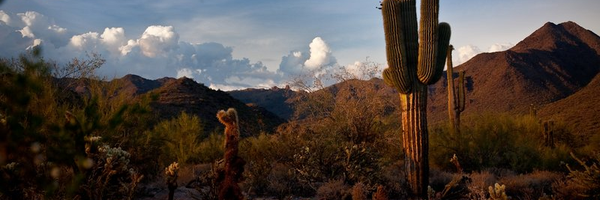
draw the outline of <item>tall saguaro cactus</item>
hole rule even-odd
[[[448,108],[449,120],[451,125],[452,133],[456,133],[460,131],[460,114],[464,111],[465,107],[465,98],[464,71],[459,71],[458,84],[457,88],[454,86],[454,82],[452,58],[452,50],[455,50],[451,44],[448,49],[447,56],[447,64],[448,102]]]
[[[429,172],[428,147],[429,149],[426,111],[427,85],[437,82],[441,77],[450,38],[450,26],[446,23],[438,23],[439,0],[421,0],[420,28],[417,30],[416,0],[383,0],[381,6],[383,17],[387,59],[389,68],[384,70],[383,75],[385,83],[395,88],[400,94],[402,117],[403,148],[405,155],[405,161],[406,178],[412,193],[421,198],[426,198]]]

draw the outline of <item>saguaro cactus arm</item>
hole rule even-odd
[[[383,76],[385,83],[396,88],[401,93],[407,93],[411,89],[413,81],[411,64],[407,59],[412,58],[413,54],[417,56],[416,47],[406,47],[407,40],[414,36],[410,35],[411,31],[405,38],[405,25],[410,22],[403,15],[410,16],[414,13],[416,20],[416,15],[415,10],[405,9],[408,7],[406,2],[390,0],[382,1],[382,9],[386,46],[386,55],[389,68],[385,69],[383,73]],[[416,36],[416,25],[414,35]]]
[[[435,65],[433,69],[429,69],[429,71],[426,69],[423,70],[423,75],[419,74],[419,78],[421,82],[428,85],[437,82],[441,78],[445,64],[446,60],[446,53],[448,49],[450,40],[451,33],[451,29],[448,23],[443,22],[439,24],[438,33],[438,42],[437,55]]]
[[[439,4],[439,0],[421,0],[421,19],[419,35],[419,44],[418,67],[417,73],[420,81],[424,84],[431,84],[437,82],[442,75],[446,53],[450,38],[450,28],[449,24],[445,23],[438,24]]]

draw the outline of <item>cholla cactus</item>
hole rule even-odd
[[[508,198],[505,192],[505,185],[501,185],[497,183],[496,183],[494,187],[490,186],[489,185],[490,200],[507,200]]]
[[[222,110],[217,113],[217,118],[225,127],[225,145],[224,168],[217,171],[218,174],[217,181],[219,183],[218,192],[219,199],[244,199],[240,188],[238,184],[242,179],[242,175],[244,170],[245,161],[240,157],[238,155],[239,133],[240,135],[238,116],[236,110],[230,107],[227,111]]]
[[[123,171],[130,171],[128,167],[130,155],[128,152],[123,150],[119,147],[113,148],[108,146],[108,145],[104,145],[99,148],[99,151],[103,156],[105,160],[105,166],[103,166],[107,169],[114,169],[118,170],[119,169]]]
[[[18,164],[17,162],[12,162],[10,163],[9,163],[2,167],[2,168],[10,171],[14,171],[16,168]]]
[[[165,168],[166,182],[169,190],[169,194],[168,199],[171,200],[173,199],[174,193],[178,185],[177,182],[179,166],[177,162],[174,162]]]
[[[88,156],[88,157],[92,156],[98,152],[98,145],[100,144],[100,140],[103,138],[100,136],[86,136],[84,139],[86,143],[85,144],[85,151]]]
[[[167,175],[169,177],[176,177],[178,176],[179,164],[177,162],[173,162],[173,163],[169,165],[169,166],[165,168],[165,175]]]

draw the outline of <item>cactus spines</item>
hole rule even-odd
[[[417,29],[416,0],[383,0],[381,6],[386,44],[386,54],[389,68],[384,70],[383,75],[385,83],[393,87],[400,93],[402,117],[403,145],[405,156],[406,177],[411,189],[412,194],[424,198],[427,194],[429,169],[428,154],[428,137],[426,111],[427,85],[434,83],[439,80],[442,74],[447,49],[450,37],[450,26],[446,23],[438,23],[439,0],[421,0],[421,19],[420,30]]]
[[[449,119],[451,126],[452,133],[456,133],[460,131],[460,114],[464,111],[465,107],[465,97],[466,99],[464,80],[464,71],[459,71],[458,84],[455,88],[454,84],[452,57],[452,52],[454,49],[452,45],[450,45],[447,51],[447,71],[448,107]]]
[[[230,107],[227,111],[222,110],[217,113],[217,117],[220,122],[225,125],[225,147],[224,164],[223,168],[217,170],[218,194],[219,199],[244,199],[240,188],[238,184],[242,179],[242,174],[244,170],[245,161],[240,157],[238,155],[239,134],[240,136],[238,116],[236,110]]]

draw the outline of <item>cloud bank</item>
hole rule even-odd
[[[64,64],[75,58],[85,59],[90,53],[96,53],[106,60],[105,64],[97,71],[98,75],[110,78],[118,78],[128,74],[136,74],[151,79],[166,77],[188,77],[216,89],[229,90],[252,87],[257,88],[266,88],[288,84],[291,78],[308,75],[312,78],[318,78],[323,77],[339,66],[332,50],[324,39],[316,36],[304,49],[291,51],[288,55],[283,56],[277,70],[271,71],[259,61],[253,62],[246,58],[233,58],[233,48],[216,42],[194,43],[182,41],[175,27],[166,25],[152,25],[147,27],[141,35],[127,38],[126,30],[122,27],[107,27],[101,32],[91,31],[84,33],[73,33],[57,24],[51,19],[37,12],[31,11],[13,14],[0,10],[0,57],[15,57],[27,50],[37,46],[42,47],[43,57]],[[350,64],[347,68],[352,69],[356,65]]]
[[[41,46],[44,57],[64,64],[74,58],[84,58],[91,53],[99,53],[106,61],[105,65],[98,70],[99,75],[109,78],[120,77],[129,74],[136,74],[152,79],[168,76],[173,77],[187,76],[207,85],[229,89],[236,89],[250,87],[271,87],[281,82],[285,74],[270,71],[260,62],[252,62],[247,58],[236,59],[232,57],[233,48],[212,42],[196,44],[179,40],[179,35],[173,26],[155,25],[148,26],[140,36],[135,38],[126,38],[125,29],[121,27],[107,27],[101,32],[92,31],[80,34],[74,34],[56,24],[50,19],[39,13],[31,11],[23,13],[11,14],[0,10],[0,53],[1,57],[14,57],[35,46]],[[313,58],[312,63],[319,64],[324,58]]]
[[[497,43],[489,47],[487,51],[482,51],[479,47],[472,45],[470,45],[462,46],[456,49],[457,56],[453,56],[453,62],[455,67],[461,64],[466,62],[478,54],[483,53],[489,53],[503,51],[507,50],[513,47],[514,45],[515,44],[507,43]]]

